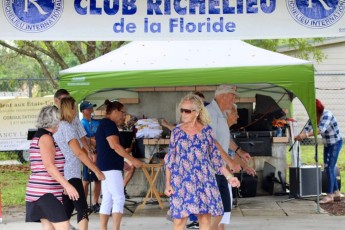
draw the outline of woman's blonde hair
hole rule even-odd
[[[204,105],[203,99],[199,96],[193,93],[190,93],[188,94],[182,98],[179,104],[179,109],[180,109],[183,102],[188,101],[192,102],[194,108],[199,114],[197,118],[197,121],[204,125],[210,124],[211,122],[208,112]]]
[[[61,120],[66,121],[70,123],[72,122],[75,116],[74,112],[73,114],[73,109],[76,109],[75,100],[73,97],[69,96],[68,96],[61,99],[61,103],[60,110]]]

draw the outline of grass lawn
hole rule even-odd
[[[17,160],[18,158],[18,156],[16,152],[12,152],[8,151],[9,152],[0,152],[0,161],[9,160]]]
[[[312,145],[303,145],[305,146],[301,146],[301,155],[302,163],[308,165],[315,165],[315,147]],[[340,171],[341,177],[341,192],[345,194],[345,149],[344,145],[338,157],[337,165]],[[322,167],[322,171],[323,169],[323,145],[319,145],[318,148],[318,162]],[[291,154],[287,154],[287,161],[288,165],[291,165]],[[287,153],[289,153],[288,150]],[[287,172],[288,174],[288,169]]]
[[[2,206],[10,206],[25,205],[25,194],[26,184],[28,180],[30,172],[29,169],[28,164],[23,165],[0,166],[0,188],[2,199]],[[17,160],[18,158],[17,153],[13,152],[0,152],[0,160]]]
[[[11,206],[24,205],[25,203],[25,196],[26,184],[28,180],[30,172],[30,171],[23,169],[18,169],[17,167],[16,171],[12,171],[4,170],[0,167],[0,184],[2,200],[2,205],[5,206]]]

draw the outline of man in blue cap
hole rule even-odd
[[[80,105],[80,111],[84,117],[80,120],[87,134],[86,136],[89,148],[93,151],[88,156],[96,163],[96,157],[95,146],[96,148],[95,134],[99,125],[99,121],[92,118],[94,110],[92,109],[97,105],[91,103],[88,101],[83,101]],[[100,206],[98,201],[100,196],[101,188],[101,182],[97,178],[95,174],[88,168],[84,164],[83,169],[83,185],[86,198],[88,195],[88,189],[91,182],[94,182],[93,199],[93,205],[91,207],[92,211],[98,213]]]

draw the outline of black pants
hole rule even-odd
[[[232,199],[231,199],[228,185],[228,181],[226,180],[225,176],[216,174],[216,179],[220,193],[223,205],[224,211],[225,212],[231,212],[231,205]]]
[[[70,220],[71,217],[74,209],[76,209],[77,213],[77,221],[78,223],[85,218],[88,219],[88,207],[82,183],[82,180],[79,178],[73,178],[67,181],[73,185],[79,194],[79,199],[77,200],[71,200],[68,195],[63,194],[62,199],[66,214]]]

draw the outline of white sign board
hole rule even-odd
[[[42,107],[46,105],[54,105],[53,97],[42,98],[8,99],[0,100],[0,151],[20,150],[24,150],[29,149],[30,141],[27,140],[28,130],[35,128],[37,117]]]
[[[153,40],[244,39],[288,38],[299,37],[324,37],[345,36],[345,0],[210,0],[0,0],[2,11],[0,11],[0,40],[100,40],[104,41]]]

